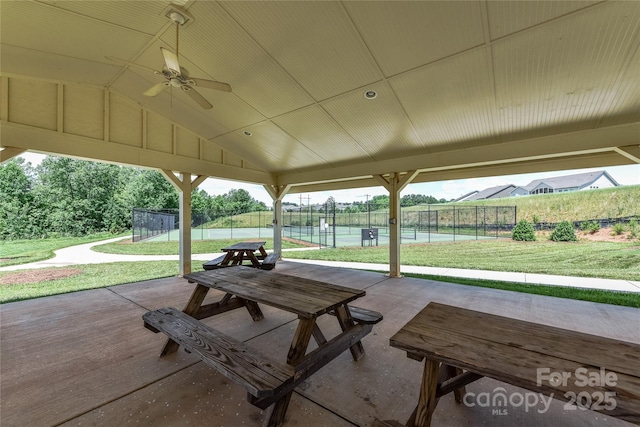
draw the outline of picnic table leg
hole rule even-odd
[[[246,308],[254,321],[258,321],[264,319],[264,316],[258,304],[254,301],[249,300],[237,297],[240,299],[244,302]]]
[[[427,358],[426,357],[419,399],[418,403],[413,413],[406,424],[410,427],[430,427],[432,416],[438,401],[436,394],[438,383],[440,367],[440,362]]]
[[[184,313],[190,316],[195,317],[201,306],[209,290],[209,288],[203,285],[197,284],[187,304],[183,310]],[[160,357],[170,354],[174,352],[179,348],[179,344],[172,340],[168,339],[160,355]]]
[[[347,306],[346,305],[341,305],[335,308],[335,312],[343,332],[355,325]],[[364,348],[360,340],[351,347],[350,348],[351,353],[354,361],[359,360],[365,353]]]
[[[287,360],[288,364],[294,366],[305,357],[307,348],[316,325],[316,318],[305,319],[300,318],[288,355]],[[284,422],[284,418],[293,392],[290,392],[277,401],[266,410],[262,427],[275,427],[279,426]]]
[[[463,369],[454,366],[446,365],[446,379],[455,378],[463,373]],[[454,390],[454,394],[455,400],[458,404],[461,404],[466,393],[466,389],[464,386]]]

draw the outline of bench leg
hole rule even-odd
[[[198,284],[194,290],[191,296],[189,301],[183,310],[184,313],[195,318],[209,290],[209,288],[205,286]],[[168,339],[160,355],[161,357],[174,352],[179,348],[179,344],[172,340]]]
[[[335,312],[343,332],[355,325],[355,323],[350,314],[346,305],[347,304],[336,307]],[[354,361],[356,361],[363,357],[365,353],[364,348],[361,342],[359,341],[350,348],[351,353]]]
[[[440,366],[440,362],[426,358],[418,404],[413,413],[407,422],[407,426],[412,427],[430,427],[433,413],[438,402],[436,395],[438,383]]]

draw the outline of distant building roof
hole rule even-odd
[[[512,190],[516,188],[514,184],[506,184],[508,185],[497,186],[485,189],[476,193],[464,199],[465,201],[476,200],[494,199],[495,198],[509,197]]]
[[[470,200],[470,196],[472,196],[478,193],[478,191],[476,190],[470,192],[465,194],[454,200],[454,202],[458,202],[463,201]]]
[[[620,185],[605,171],[599,171],[595,172],[592,172],[548,178],[534,180],[522,188],[524,188],[531,191],[543,183],[549,187],[554,189],[573,188],[582,188],[587,186],[598,180],[598,179],[604,175],[616,186]]]

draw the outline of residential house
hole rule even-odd
[[[524,187],[517,187],[512,192],[512,196],[521,195],[527,195],[555,193],[577,191],[602,188],[608,188],[620,186],[606,171],[598,171],[592,172],[548,178],[534,180]]]

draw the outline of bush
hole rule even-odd
[[[628,223],[630,233],[628,237],[629,237],[629,239],[639,238],[639,228],[638,221],[634,218]]]
[[[613,229],[612,234],[617,236],[622,234],[625,232],[625,228],[624,224],[620,223],[618,223],[614,225],[612,231]]]
[[[535,231],[533,225],[526,220],[520,220],[514,228],[512,232],[512,239],[518,241],[536,241]]]
[[[570,222],[566,221],[562,221],[556,226],[551,235],[550,239],[557,242],[562,241],[577,241],[577,237],[573,226]]]
[[[580,227],[582,231],[586,233],[593,234],[600,230],[600,226],[599,222],[595,221],[586,221],[582,222]]]

